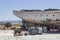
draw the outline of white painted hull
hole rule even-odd
[[[54,20],[59,19],[60,21],[60,11],[48,11],[44,12],[46,11],[38,12],[24,12],[18,11],[14,11],[14,13],[15,15],[23,20],[33,22],[40,23],[44,21],[46,21],[46,19],[49,19]],[[53,17],[53,15],[54,15],[54,16]]]

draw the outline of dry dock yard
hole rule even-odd
[[[44,33],[41,35],[31,35],[23,36],[25,35],[21,36],[14,36],[13,32],[14,34],[13,30],[4,30],[6,31],[0,30],[0,40],[60,40],[60,34],[59,33],[57,34],[48,33]]]

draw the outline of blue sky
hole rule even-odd
[[[19,20],[21,19],[17,17],[13,14],[13,10],[17,10],[26,9],[41,9],[52,8],[56,8],[60,9],[60,0],[0,0],[0,21],[13,20]]]

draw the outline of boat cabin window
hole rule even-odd
[[[26,14],[25,16],[27,16]]]
[[[42,15],[41,16],[42,18]]]
[[[59,19],[56,19],[56,21],[60,21]]]
[[[36,14],[35,16],[37,16]]]
[[[53,16],[55,16],[54,13]]]
[[[46,15],[47,17],[49,16],[47,15]]]

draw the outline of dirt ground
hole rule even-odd
[[[44,33],[41,35],[31,35],[23,36],[25,35],[21,36],[14,36],[13,32],[14,34],[13,30],[7,30],[3,31],[5,30],[0,30],[0,40],[60,40],[60,33],[56,34],[57,33],[53,34],[49,33]]]

